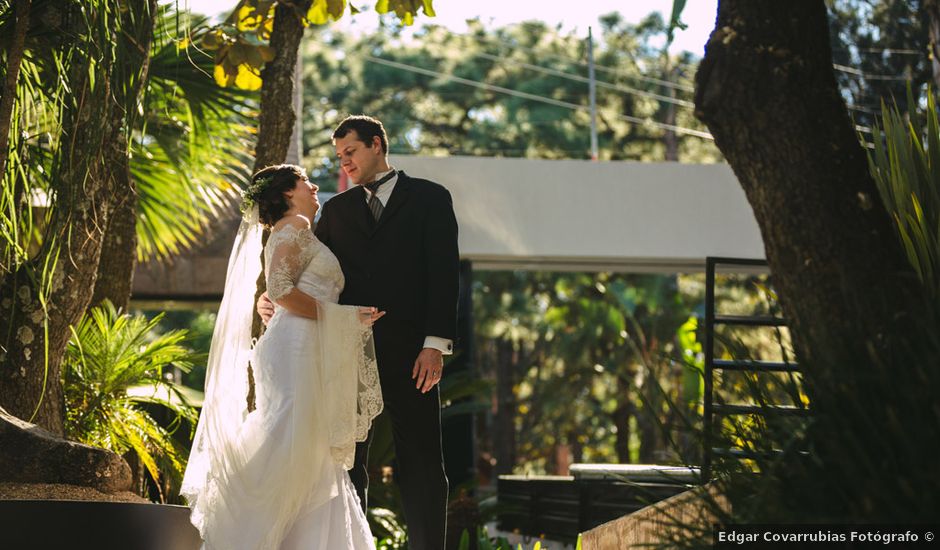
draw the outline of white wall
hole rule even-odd
[[[390,163],[412,176],[430,179],[444,185],[452,193],[460,231],[459,245],[462,257],[473,261],[476,269],[509,268],[604,270],[671,272],[704,269],[705,256],[764,258],[764,248],[754,216],[732,171],[726,164],[701,165],[670,163],[604,162],[466,157],[431,158],[391,155]]]

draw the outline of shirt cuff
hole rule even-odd
[[[451,355],[453,352],[453,342],[452,340],[434,336],[426,336],[423,348],[429,348],[436,349],[442,352],[443,355]]]

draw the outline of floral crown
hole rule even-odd
[[[242,213],[248,212],[257,202],[263,192],[274,180],[274,175],[269,175],[255,179],[242,193],[242,198],[241,209]]]

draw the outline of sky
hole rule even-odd
[[[673,0],[569,0],[434,0],[436,16],[430,19],[422,14],[416,17],[416,26],[428,21],[443,25],[456,32],[466,32],[466,19],[479,18],[485,25],[502,26],[527,20],[540,20],[552,26],[560,24],[562,33],[572,32],[586,37],[589,25],[599,30],[599,16],[618,10],[626,21],[635,23],[653,11],[659,11],[666,20],[671,13]],[[689,26],[686,30],[677,30],[671,52],[689,51],[699,56],[704,55],[704,45],[714,26],[718,0],[688,0],[681,20]],[[376,28],[379,16],[371,9],[372,0],[353,0],[353,4],[364,11],[354,17],[347,14],[338,22],[332,24],[339,30],[368,32]],[[179,0],[179,6],[189,6],[192,11],[212,16],[231,10],[238,0]]]

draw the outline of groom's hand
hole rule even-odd
[[[414,365],[412,378],[417,380],[416,387],[423,393],[430,391],[440,380],[442,376],[443,366],[442,351],[431,348],[424,348],[419,354]]]
[[[256,305],[256,309],[264,324],[267,325],[270,319],[273,315],[275,311],[274,304],[270,301],[266,292],[263,292],[259,298]]]

